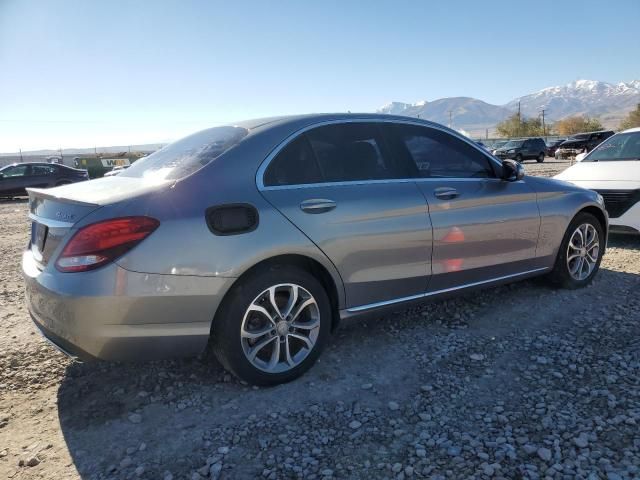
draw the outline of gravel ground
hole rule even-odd
[[[28,236],[25,201],[0,202],[0,406],[0,478],[90,479],[327,478],[572,478],[640,479],[640,238],[612,237],[598,277],[589,288],[578,291],[555,291],[540,281],[527,281],[395,313],[369,322],[344,322],[317,365],[299,381],[269,389],[251,388],[236,381],[211,358],[140,364],[72,364],[37,335],[24,306],[19,261]],[[543,165],[526,164],[529,174],[553,175],[568,165],[547,160]]]

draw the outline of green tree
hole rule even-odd
[[[625,119],[623,119],[620,125],[620,129],[623,130],[631,128],[640,127],[640,104],[638,104],[635,110],[630,112]]]
[[[590,118],[587,116],[573,116],[560,120],[555,123],[555,127],[559,135],[563,135],[563,136],[576,134],[578,133],[595,131],[604,129],[599,120],[594,118]]]
[[[548,125],[544,126],[547,133],[543,132],[542,123],[540,118],[528,118],[522,117],[515,113],[496,126],[496,130],[499,136],[508,138],[515,137],[521,137],[542,136],[549,133],[550,129]]]

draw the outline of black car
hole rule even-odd
[[[540,163],[544,161],[546,149],[546,144],[542,138],[530,138],[526,139],[518,139],[509,141],[501,147],[495,150],[494,154],[501,159],[513,159],[519,162],[529,159],[534,159]]]
[[[545,152],[547,157],[555,157],[555,153],[560,144],[562,144],[566,139],[567,138],[563,138],[561,139],[551,140],[546,143],[547,147]]]
[[[610,130],[604,130],[600,131],[590,132],[576,134],[570,137],[557,147],[555,154],[555,158],[559,159],[574,157],[581,153],[587,153],[594,149],[595,147],[614,134],[614,132]]]
[[[0,197],[12,197],[26,195],[26,188],[34,187],[39,188],[48,188],[86,180],[90,179],[86,170],[76,169],[59,164],[45,163],[16,163],[0,168]]]

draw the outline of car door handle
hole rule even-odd
[[[309,199],[304,201],[300,205],[300,209],[306,213],[315,214],[323,213],[327,212],[336,208],[336,204],[334,201],[327,199]]]
[[[435,189],[434,194],[436,198],[444,200],[449,200],[458,197],[460,193],[456,189],[448,187],[441,187]]]

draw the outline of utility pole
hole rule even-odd
[[[518,102],[518,129],[517,127],[518,136],[520,136],[521,128],[521,104],[519,100]]]
[[[545,110],[544,108],[541,110],[542,120],[543,135],[545,138],[546,141],[546,135],[545,118]]]
[[[23,157],[22,152],[20,147],[19,149],[21,162],[23,162]]]
[[[449,116],[449,123],[448,127],[451,128],[452,128],[452,110],[448,110]]]

